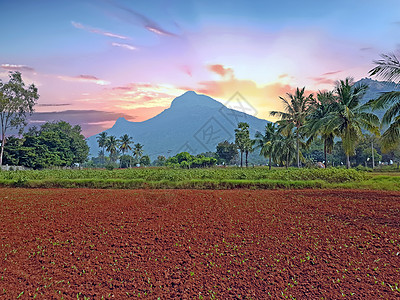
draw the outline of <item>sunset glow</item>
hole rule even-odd
[[[126,1],[122,0],[102,1],[1,1],[0,6],[2,13],[0,32],[2,37],[0,52],[0,79],[7,81],[9,71],[21,71],[26,83],[34,83],[39,87],[40,99],[36,108],[36,122],[63,119],[82,126],[87,137],[112,126],[119,116],[131,121],[141,121],[151,118],[168,107],[173,99],[189,89],[208,95],[226,104],[237,91],[244,97],[257,117],[272,120],[268,111],[282,109],[279,98],[303,85],[310,92],[332,88],[336,80],[351,76],[358,80],[367,76],[379,54],[399,50],[400,32],[400,2],[396,0],[348,1],[340,0],[328,3],[319,1],[281,1],[272,3],[268,1]]]

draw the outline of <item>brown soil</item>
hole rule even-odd
[[[341,190],[240,190],[218,191],[182,190],[145,190],[33,189],[0,189],[0,299],[28,298],[47,299],[121,298],[178,299],[315,299],[340,299],[344,297],[355,299],[393,299],[400,297],[400,193],[392,192]]]

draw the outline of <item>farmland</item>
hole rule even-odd
[[[119,169],[112,170],[98,169],[68,170],[40,170],[0,172],[0,187],[52,188],[94,188],[137,189],[146,188],[161,189],[230,189],[234,188],[263,189],[288,188],[294,189],[309,188],[356,188],[361,189],[400,190],[400,176],[396,173],[385,174],[377,173],[372,174],[360,171],[333,168],[325,169],[275,169],[269,170],[263,166],[256,168],[217,168],[195,169],[147,168]]]
[[[47,189],[26,189],[0,188],[0,241],[0,298],[114,299],[139,298],[225,299],[229,298],[246,299],[277,298],[298,299],[380,298],[393,299],[400,296],[400,192],[345,190],[143,190]]]

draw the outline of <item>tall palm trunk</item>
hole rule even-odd
[[[288,169],[289,161],[289,150],[286,155],[286,169]]]
[[[350,167],[350,163],[349,154],[346,154],[346,168],[349,169],[350,169],[351,165]]]
[[[374,145],[372,140],[371,144],[372,156],[372,168],[373,170],[375,165],[374,156]]]
[[[296,149],[297,147],[296,151],[297,149],[297,167],[300,168],[300,150],[299,148],[300,140],[297,132]]]
[[[326,139],[324,139],[324,158],[325,168],[327,168],[327,150]]]
[[[241,155],[240,166],[243,167],[243,152],[241,149],[240,153],[241,151]]]
[[[272,157],[270,153],[269,158],[269,170],[271,170],[272,162]]]
[[[248,155],[249,151],[247,149],[245,152],[245,161],[246,169],[248,166]]]
[[[0,166],[4,165],[3,164],[3,162],[4,148],[6,140],[5,138],[5,134],[3,134],[3,137],[1,143],[0,159]]]

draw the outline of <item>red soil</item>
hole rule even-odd
[[[57,299],[111,298],[117,299],[135,297],[155,299],[213,299],[266,299],[291,298],[302,299],[338,299],[344,296],[354,299],[400,298],[400,193],[389,192],[342,190],[288,190],[280,191],[258,190],[203,191],[195,190],[120,190],[56,189],[52,190],[0,189],[0,298],[8,299],[17,298]]]

